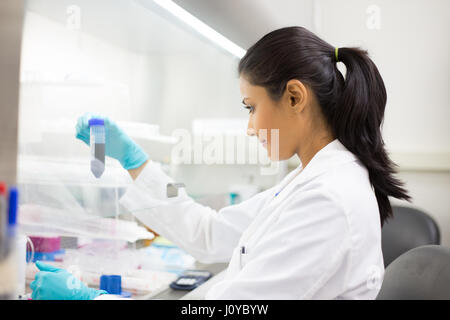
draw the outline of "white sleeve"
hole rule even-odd
[[[150,228],[186,251],[201,262],[208,263],[229,261],[233,249],[237,244],[242,232],[250,223],[257,211],[266,191],[257,195],[252,198],[237,205],[229,206],[217,211],[197,203],[187,195],[184,188],[179,189],[178,197],[168,198],[166,193],[167,183],[174,181],[162,171],[159,165],[153,162],[149,162],[121,199],[120,203],[133,213],[135,217]]]
[[[344,277],[333,277],[338,273],[346,273],[347,268],[345,262],[349,251],[350,243],[349,226],[345,212],[338,202],[325,194],[313,190],[295,194],[295,201],[292,201],[274,224],[272,229],[253,247],[249,247],[240,270],[235,277],[231,277],[218,283],[210,289],[206,296],[207,299],[332,299],[342,292],[345,282]],[[326,296],[317,296],[317,292],[331,280],[334,285],[327,285]]]

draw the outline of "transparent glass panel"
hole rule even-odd
[[[183,128],[190,130],[195,118],[245,118],[246,114],[240,106],[237,70],[238,59],[201,36],[156,5],[153,1],[111,0],[28,0],[26,4],[26,12],[23,39],[20,103],[19,154],[20,224],[21,232],[29,236],[34,244],[34,260],[41,260],[70,270],[89,286],[99,287],[101,274],[117,274],[122,276],[122,288],[138,298],[151,296],[162,290],[183,270],[193,266],[194,259],[163,239],[150,244],[155,235],[119,205],[119,200],[132,180],[116,160],[107,157],[103,176],[95,178],[90,169],[90,148],[75,137],[75,125],[78,117],[87,112],[98,113],[112,118],[151,155],[152,160],[161,162],[167,172],[173,140],[170,136],[174,129]],[[32,281],[37,270],[32,263],[27,268],[27,285]]]

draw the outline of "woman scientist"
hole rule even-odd
[[[358,48],[335,48],[303,27],[290,27],[276,30],[266,35],[250,48],[239,63],[240,87],[245,107],[249,110],[248,131],[263,143],[271,155],[271,129],[279,129],[279,160],[288,159],[295,154],[299,156],[302,164],[290,173],[277,185],[239,204],[223,208],[217,212],[192,200],[182,188],[175,198],[167,198],[166,187],[172,180],[111,120],[105,119],[107,136],[106,153],[119,161],[135,180],[120,202],[132,212],[140,221],[185,250],[201,262],[229,262],[225,278],[210,288],[206,299],[374,299],[379,291],[384,271],[381,243],[381,225],[393,214],[388,196],[403,199],[410,199],[400,181],[394,177],[394,166],[386,152],[380,129],[383,120],[386,101],[386,90],[378,70],[365,51]],[[82,286],[79,290],[68,290],[64,285],[69,274],[64,270],[38,264],[40,270],[31,286],[34,299],[100,299],[103,292]],[[88,114],[77,120],[77,138],[89,144]],[[337,61],[346,65],[345,79],[337,67]],[[267,129],[266,139],[259,134],[261,129]]]

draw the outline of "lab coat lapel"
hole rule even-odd
[[[338,140],[334,140],[318,152],[309,163],[306,167],[301,170],[280,192],[277,196],[266,204],[261,211],[255,218],[244,233],[239,241],[240,245],[247,245],[250,243],[254,243],[266,231],[261,228],[262,224],[269,225],[271,220],[276,219],[277,214],[276,213],[282,203],[284,203],[293,191],[297,188],[311,180],[315,177],[326,171],[348,162],[355,161],[356,157],[343,146]],[[302,169],[300,167],[295,170]],[[283,186],[280,183],[280,188]]]
[[[355,161],[357,158],[343,146],[339,140],[335,139],[319,151],[311,160],[305,168],[286,186],[280,192],[268,205],[269,208],[283,202],[295,188],[310,181],[315,177],[326,171],[348,162]]]

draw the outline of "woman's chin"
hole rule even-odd
[[[266,147],[267,153],[267,155],[271,162],[272,161],[279,161],[280,159],[280,155],[278,153],[274,154],[271,153],[271,150],[270,145],[267,149]]]
[[[271,150],[270,145],[267,149],[267,155],[270,161],[281,161],[290,159],[294,154],[288,155],[290,154],[286,154],[280,153],[271,154]]]

